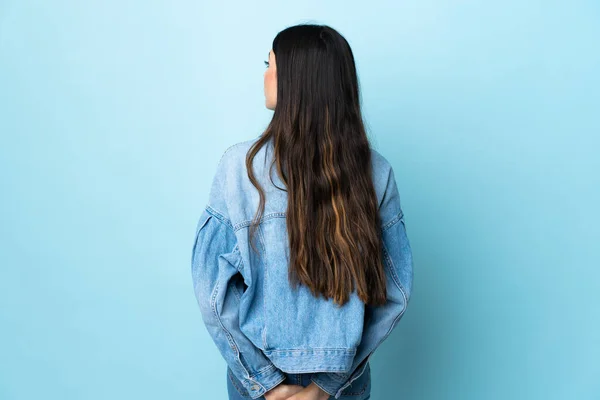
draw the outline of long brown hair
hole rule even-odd
[[[340,305],[345,304],[354,290],[364,303],[375,305],[385,304],[386,298],[386,280],[383,266],[378,202],[372,179],[371,154],[370,145],[361,115],[358,77],[352,51],[346,39],[331,27],[324,25],[302,24],[283,29],[273,40],[272,49],[276,56],[277,100],[272,121],[246,154],[246,165],[249,179],[258,190],[260,198],[259,207],[250,227],[250,237],[253,237],[264,212],[264,192],[254,175],[252,165],[255,155],[269,140],[273,140],[274,160],[278,174],[287,188],[288,196],[286,219],[290,251],[289,280],[296,287],[300,282],[308,287],[315,296],[322,295]]]

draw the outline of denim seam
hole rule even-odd
[[[248,371],[245,367],[243,363],[240,358],[240,354],[239,349],[232,336],[230,332],[226,329],[221,320],[216,309],[216,299],[218,292],[218,282],[213,290],[213,293],[211,297],[211,308],[215,316],[215,317],[223,331],[224,331],[230,345],[235,354],[238,361],[241,367],[245,373],[249,380],[254,381],[250,376]]]
[[[210,301],[212,311],[220,326],[225,333],[229,343],[231,347],[234,352],[238,353],[238,349],[234,341],[232,336],[222,323],[220,318],[216,309],[216,298],[219,291],[219,286],[217,282],[213,291],[211,298],[211,303]]]
[[[274,364],[270,364],[258,370],[254,376],[258,375],[275,368]]]
[[[274,218],[285,218],[287,213],[285,212],[274,212],[263,215],[261,218],[258,222],[259,224],[266,220],[268,220]],[[254,220],[245,220],[233,225],[234,230],[236,231],[243,228],[251,225],[253,221]]]
[[[344,390],[349,386],[356,380],[361,377],[367,368],[368,366],[370,370],[370,366],[368,363],[371,356],[374,352],[376,350],[372,350],[366,357],[364,361],[363,359],[364,365],[362,371],[359,375],[353,378],[349,374],[346,378],[345,383],[344,381],[342,385],[336,392],[336,396],[339,392],[340,396]]]
[[[266,318],[267,314],[266,305],[266,290],[268,275],[268,257],[266,257],[266,248],[263,233],[261,227],[262,226],[258,226],[257,233],[259,241],[263,251],[264,259],[264,274],[262,286],[263,294],[263,318],[265,318],[263,326],[262,333],[263,347],[265,351],[269,349],[266,338],[267,323]]]
[[[228,369],[228,375],[229,379],[232,383],[235,388],[242,397],[250,397],[246,389],[242,387],[240,387],[236,381],[237,380],[233,378],[232,373],[230,369]]]
[[[224,216],[224,214],[209,205],[206,205],[205,209],[213,216],[215,217],[221,222],[227,226],[235,232],[235,230],[231,222],[228,218]]]
[[[208,222],[212,216],[212,215],[209,211],[208,215],[209,214],[203,222],[198,227],[196,231],[196,233],[197,235]]]
[[[403,211],[401,211],[395,215],[391,220],[382,225],[381,230],[384,231],[386,230],[402,219],[404,218],[404,216]]]
[[[396,273],[394,269],[395,266],[390,256],[385,243],[382,242],[382,246],[388,266],[388,270],[389,270],[395,283],[401,292],[403,296],[404,300],[403,313],[407,306],[407,297],[406,292]]]
[[[369,383],[369,380],[367,379],[359,392],[345,392],[341,394],[345,396],[348,395],[359,395],[364,393]],[[370,375],[370,367],[369,367],[366,372],[367,373]],[[360,378],[360,376],[356,378]]]
[[[353,347],[350,351],[347,347],[310,347],[309,351],[305,347],[299,348],[283,348],[279,347],[281,348],[269,350],[270,353],[288,352],[293,351],[301,351],[310,354],[315,353],[311,350],[343,350],[346,355],[355,355],[357,350]]]

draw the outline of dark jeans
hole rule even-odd
[[[336,400],[366,400],[370,399],[371,385],[370,365],[368,365],[362,375],[356,379],[353,383],[344,389],[341,396]],[[251,398],[246,390],[238,379],[233,374],[228,366],[227,369],[227,387],[229,400],[247,400]],[[308,386],[310,382],[311,373],[303,373],[297,374],[293,373],[287,375],[286,379],[281,383],[288,384],[300,385],[304,387]],[[266,400],[263,395],[256,400]],[[330,396],[329,400],[335,400],[334,396]]]

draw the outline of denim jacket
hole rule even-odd
[[[206,204],[197,223],[191,258],[191,271],[194,291],[206,328],[231,370],[254,400],[282,382],[288,373],[313,373],[311,380],[336,399],[340,397],[343,390],[363,373],[373,352],[390,334],[406,310],[410,298],[413,278],[413,260],[392,165],[379,153],[372,148],[373,181],[380,207],[383,258],[387,279],[387,304],[380,306],[365,306],[354,291],[348,303],[340,307],[332,299],[316,298],[303,284],[294,290],[288,282],[289,252],[286,225],[287,192],[280,189],[285,187],[273,168],[269,173],[273,147],[271,141],[260,149],[253,161],[253,167],[257,178],[265,191],[265,209],[257,233],[258,257],[249,244],[249,226],[259,204],[259,194],[248,178],[245,163],[246,152],[257,138],[231,145],[221,156]]]

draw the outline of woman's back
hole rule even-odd
[[[385,158],[374,149],[371,153],[373,180],[380,210],[384,243],[382,250],[387,272],[388,304],[376,307],[366,306],[354,292],[343,306],[313,295],[303,284],[294,289],[288,282],[289,251],[286,222],[287,193],[277,174],[269,175],[273,152],[270,142],[260,149],[253,163],[255,175],[265,192],[265,209],[257,230],[258,254],[250,247],[248,230],[259,201],[258,193],[248,178],[245,161],[247,152],[256,138],[230,146],[222,156],[212,185],[208,203],[198,223],[192,263],[195,292],[207,326],[222,354],[248,373],[247,378],[236,381],[251,395],[261,392],[261,380],[285,379],[281,372],[288,374],[307,374],[300,379],[310,379],[329,392],[340,395],[352,380],[359,379],[368,366],[368,359],[377,346],[387,337],[406,309],[412,285],[412,258],[393,170]]]

